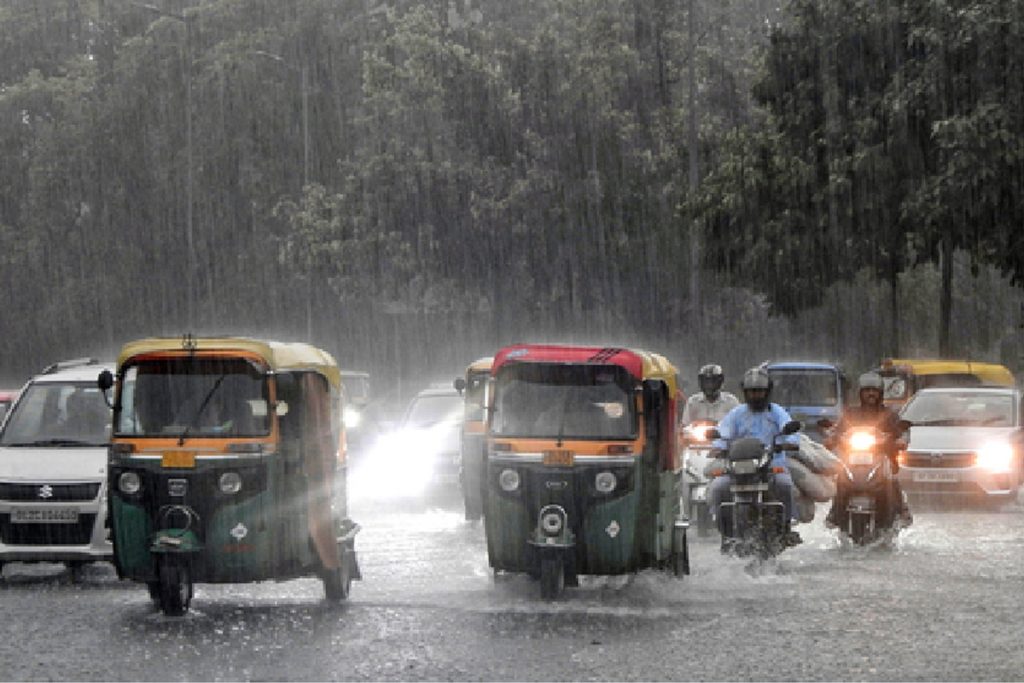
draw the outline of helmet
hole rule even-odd
[[[768,406],[769,398],[773,383],[767,371],[763,367],[757,366],[746,371],[741,382],[745,402],[753,411],[764,411]]]
[[[880,405],[884,392],[884,383],[882,377],[877,373],[873,372],[869,372],[861,375],[858,380],[859,392],[862,405],[868,404],[876,407]],[[876,396],[872,401],[865,400],[865,392],[875,392]]]
[[[721,388],[724,382],[724,373],[720,365],[714,364],[707,364],[700,368],[698,375],[698,382],[700,389],[710,401],[717,399]]]
[[[872,389],[880,391],[884,391],[884,384],[883,379],[877,372],[868,372],[861,375],[858,380],[859,390]]]

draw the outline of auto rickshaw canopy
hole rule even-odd
[[[675,396],[677,391],[677,369],[662,355],[642,350],[617,347],[601,347],[531,344],[518,344],[502,348],[494,358],[491,368],[492,375],[496,375],[503,365],[520,362],[616,365],[623,368],[635,379],[639,381],[650,379],[660,380],[666,384],[670,396]]]
[[[1015,379],[1011,371],[1003,365],[983,362],[930,359],[894,359],[890,358],[882,360],[879,371],[883,374],[899,373],[914,376],[941,375],[975,375],[982,383],[1010,387],[1015,386]]]
[[[130,360],[148,356],[197,352],[219,352],[223,353],[240,352],[259,357],[275,372],[302,371],[316,372],[325,378],[334,389],[341,389],[341,373],[333,357],[325,351],[306,343],[268,341],[242,337],[156,337],[129,342],[123,346],[117,360],[118,368]]]
[[[483,357],[476,360],[469,364],[466,369],[467,374],[488,371],[491,369],[494,361],[494,357],[489,356],[487,357]]]

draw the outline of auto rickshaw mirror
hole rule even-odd
[[[104,392],[108,391],[114,385],[114,377],[110,370],[104,370],[97,376],[97,385],[100,390]]]
[[[289,407],[287,402],[283,401],[277,401],[275,405],[275,414],[279,417],[283,417],[287,415],[289,411]]]
[[[834,426],[834,422],[827,418],[822,418],[817,421],[817,426],[821,429],[828,429]]]
[[[461,395],[466,387],[466,383],[465,379],[461,377],[458,377],[454,379],[453,385],[457,392]]]
[[[794,434],[800,430],[802,426],[801,422],[797,420],[792,420],[785,425],[783,429],[783,434],[788,435]]]

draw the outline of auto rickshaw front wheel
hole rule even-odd
[[[159,598],[160,608],[166,616],[182,616],[187,612],[193,593],[192,581],[187,566],[171,561],[165,561],[160,564],[159,571]]]

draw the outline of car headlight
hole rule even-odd
[[[240,475],[236,472],[225,472],[219,477],[218,485],[221,492],[225,494],[234,494],[239,492],[242,486],[242,480]]]
[[[876,438],[873,433],[862,431],[854,431],[849,438],[849,443],[852,450],[857,451],[865,451],[874,448],[876,444]]]
[[[356,429],[360,425],[362,418],[361,412],[353,408],[345,408],[343,412],[343,421],[346,429]]]
[[[604,471],[597,474],[595,478],[595,487],[598,492],[604,494],[610,493],[615,490],[617,483],[617,478],[612,472]]]
[[[518,472],[512,469],[504,469],[499,476],[499,484],[502,490],[509,492],[516,491],[520,485],[520,476]]]
[[[1011,468],[1014,453],[1010,444],[1003,442],[987,443],[977,452],[976,465],[993,472],[1008,472]]]
[[[118,487],[121,492],[128,495],[135,495],[141,488],[141,481],[139,476],[137,473],[128,471],[121,474],[118,480]]]

